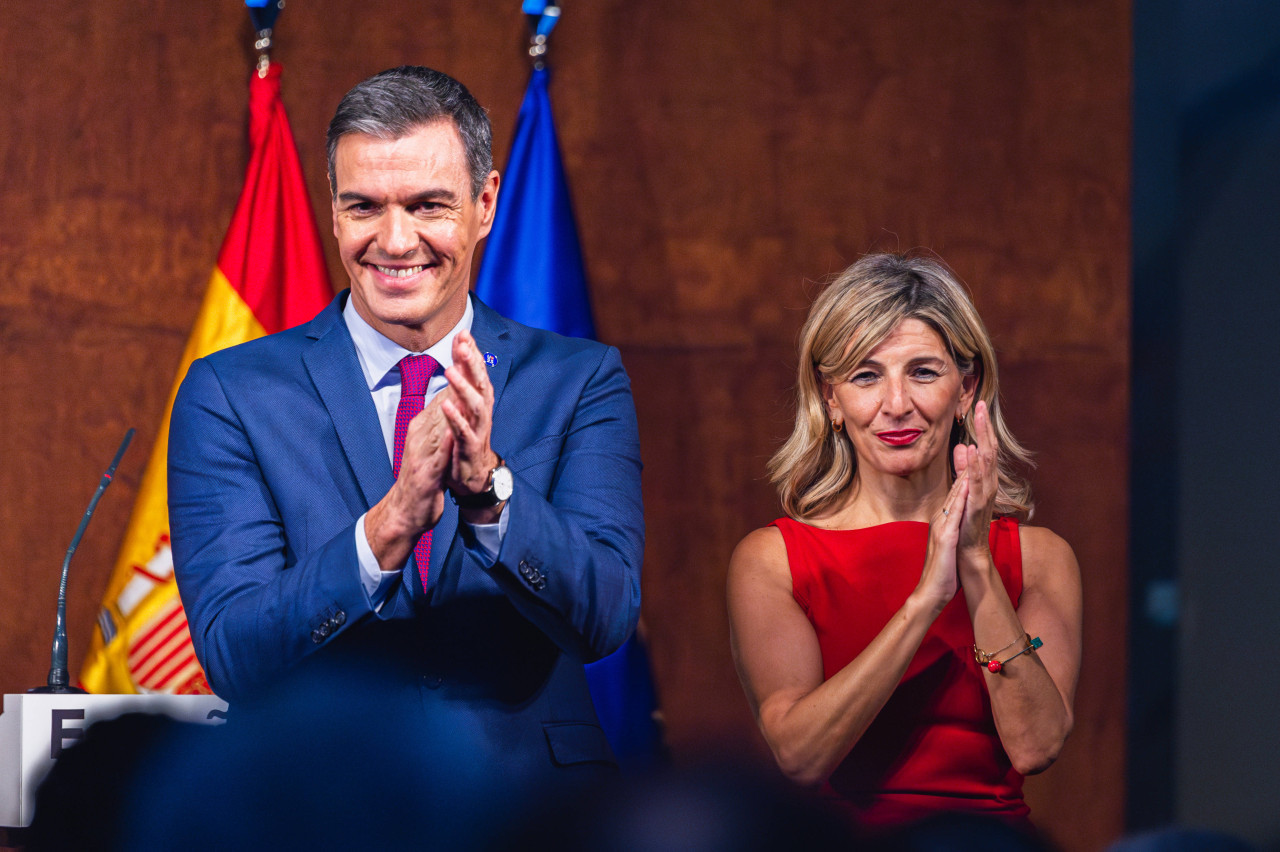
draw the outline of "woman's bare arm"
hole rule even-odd
[[[999,737],[1014,767],[1023,774],[1041,772],[1055,761],[1073,726],[1073,703],[1080,662],[1081,596],[1078,566],[1071,548],[1060,538],[1044,528],[1023,527],[1020,536],[1023,570],[1023,591],[1016,611],[996,570],[990,554],[988,534],[997,485],[995,437],[984,403],[977,403],[974,414],[977,445],[955,448],[956,469],[969,476],[971,484],[958,551],[959,576],[974,629],[976,646],[990,653],[1015,643],[998,658],[1010,661],[997,672],[983,670]],[[1042,648],[1011,658],[1025,645],[1027,635],[1042,639]]]
[[[821,784],[856,744],[895,689],[928,630],[957,588],[955,557],[960,511],[949,511],[949,517],[939,512],[931,525],[929,550],[919,585],[866,649],[834,676],[824,682],[821,653],[814,629],[794,598],[785,545],[777,528],[762,528],[745,537],[733,553],[728,574],[728,599],[732,649],[739,676],[762,732],[784,774],[803,784]],[[962,504],[967,483],[961,478],[948,496],[946,508]]]

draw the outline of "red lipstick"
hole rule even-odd
[[[883,431],[875,434],[877,438],[892,446],[906,446],[912,444],[922,434],[922,430],[914,429],[903,430]]]

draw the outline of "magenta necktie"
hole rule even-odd
[[[431,356],[424,354],[407,356],[399,362],[402,392],[396,415],[393,448],[393,475],[398,478],[405,442],[410,421],[423,410],[425,397],[429,380],[441,367]],[[427,588],[427,582],[432,533],[429,529],[420,538],[414,548],[414,552],[424,592]]]

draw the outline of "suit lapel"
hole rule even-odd
[[[500,406],[511,366],[511,345],[509,323],[505,318],[473,296],[474,314],[472,333],[482,354],[485,358],[489,377],[494,389],[494,407],[496,412]]]
[[[381,500],[393,484],[394,480],[375,409],[356,355],[354,345],[341,316],[343,299],[340,295],[313,323],[307,332],[316,342],[303,354],[303,361],[328,412],[344,453],[366,501],[365,510]]]

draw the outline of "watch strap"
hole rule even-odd
[[[484,491],[469,495],[459,494],[450,489],[450,494],[456,505],[463,509],[480,509],[493,507],[502,501],[496,495],[495,472],[505,466],[505,461],[499,456],[497,465],[489,471],[489,487]]]

